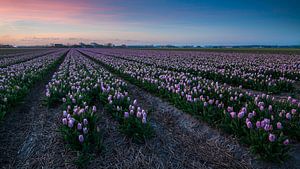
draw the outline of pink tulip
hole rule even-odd
[[[227,110],[229,113],[233,111],[233,107],[228,107]]]
[[[294,116],[295,115],[297,111],[296,109],[292,109],[291,112]]]
[[[231,117],[231,118],[235,118],[236,116],[236,112],[232,112],[230,113]]]
[[[286,114],[286,119],[290,120],[291,118],[291,114],[289,113]]]
[[[272,106],[273,105],[269,105],[268,109],[270,113],[273,109]]]
[[[282,129],[282,125],[281,122],[277,122],[277,129]]]
[[[288,145],[289,143],[289,139],[286,139],[283,143],[284,145]]]
[[[138,117],[136,118],[141,118],[142,114],[142,113],[138,111],[136,115]]]
[[[259,108],[261,112],[262,111],[264,110],[264,106],[261,105]]]

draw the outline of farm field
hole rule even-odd
[[[101,48],[52,48],[48,49],[0,49],[0,168],[239,168],[300,168],[300,56],[297,50],[268,51],[240,50],[233,51],[207,50],[160,50]]]

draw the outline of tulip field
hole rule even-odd
[[[0,167],[7,168],[116,168],[298,168],[300,155],[299,143],[300,139],[300,55],[294,54],[208,51],[152,50],[104,48],[85,48],[81,49],[36,49],[0,54],[0,98],[1,142]]]

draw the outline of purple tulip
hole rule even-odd
[[[63,117],[67,117],[68,114],[67,111],[63,111]]]
[[[78,138],[80,143],[83,143],[84,141],[84,136],[83,135],[79,135],[79,137]]]
[[[81,109],[78,111],[78,115],[80,115],[85,112],[85,109],[81,108],[83,109]]]
[[[238,118],[240,119],[244,117],[245,113],[246,112],[242,111],[238,113]]]
[[[67,118],[63,118],[62,121],[63,125],[67,125],[68,123]]]
[[[71,119],[69,119],[68,123],[68,127],[71,128],[74,126],[74,121],[71,117]]]
[[[124,112],[124,118],[128,118],[129,117],[129,113],[128,112]]]
[[[88,120],[87,119],[83,119],[83,123],[85,126],[88,125]]]
[[[265,132],[266,131],[270,131],[272,129],[272,125],[266,124],[264,127]]]
[[[276,136],[275,135],[270,133],[268,138],[270,142],[274,142],[276,138]]]
[[[248,129],[252,128],[252,124],[251,121],[249,121],[245,124],[247,124],[247,128],[250,128]]]
[[[259,121],[256,122],[256,127],[259,128],[261,128],[261,122]]]
[[[92,109],[93,112],[95,113],[97,110],[96,106],[93,106]]]
[[[82,130],[82,124],[80,123],[77,124],[77,129],[80,130]]]
[[[83,133],[86,134],[88,133],[88,128],[86,127],[83,128]]]

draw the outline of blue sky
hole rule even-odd
[[[57,43],[64,43],[93,42],[105,43],[110,42],[118,44],[150,44],[201,45],[240,45],[255,44],[288,45],[300,44],[300,3],[295,0],[280,1],[278,0],[262,0],[258,1],[242,0],[220,1],[212,0],[208,1],[198,0],[188,0],[184,1],[174,0],[154,0],[150,1],[138,0],[123,1],[119,0],[46,0],[42,1],[32,0],[25,0],[21,1],[13,0],[0,0],[0,18],[3,18],[0,23],[0,43],[9,43],[19,45],[27,45]]]

